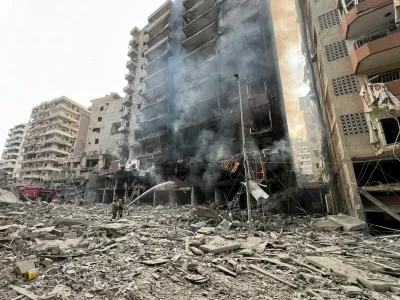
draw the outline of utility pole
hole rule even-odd
[[[246,192],[247,208],[248,214],[249,230],[253,229],[252,228],[252,222],[251,201],[250,189],[249,178],[249,169],[247,152],[246,148],[245,129],[244,119],[243,112],[243,106],[241,92],[241,85],[240,81],[239,76],[238,74],[234,74],[238,88],[239,97],[240,109],[241,124],[242,138],[242,149],[244,157],[245,180],[246,186]]]

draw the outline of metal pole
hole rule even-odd
[[[238,74],[235,74],[236,80],[238,87],[239,96],[240,110],[241,123],[242,141],[242,146],[244,158],[245,179],[246,185],[246,192],[247,208],[248,214],[249,230],[253,229],[252,228],[252,222],[251,201],[250,189],[249,178],[249,172],[248,159],[246,147],[245,132],[245,128],[243,112],[243,108],[241,92],[241,87],[240,80]]]

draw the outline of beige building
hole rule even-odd
[[[91,100],[92,105],[89,109],[91,113],[90,118],[87,135],[84,154],[81,158],[81,163],[77,168],[81,174],[79,175],[97,170],[104,170],[108,169],[112,161],[119,158],[121,151],[120,145],[122,145],[125,140],[125,136],[121,131],[121,125],[120,118],[123,98],[116,93],[112,93],[103,97]]]
[[[27,183],[37,184],[43,182],[50,182],[68,176],[71,172],[73,167],[76,167],[79,163],[75,163],[75,157],[79,157],[83,155],[86,141],[86,137],[89,123],[90,113],[88,109],[66,97],[62,96],[53,100],[42,103],[32,109],[32,111],[23,148],[24,148],[22,166],[23,179]],[[74,164],[66,164],[69,162],[74,162]]]
[[[325,180],[330,182],[334,209],[364,219],[368,213],[379,213],[390,207],[399,213],[398,196],[394,191],[400,187],[400,163],[398,157],[400,155],[398,114],[400,113],[400,27],[395,12],[398,8],[393,0],[298,0],[303,22],[303,36],[306,40],[306,50],[311,82],[315,84],[316,102],[321,109],[326,135],[324,143],[323,163]]]
[[[305,123],[306,133],[307,137],[306,138],[308,145],[312,167],[312,181],[319,182],[322,180],[322,168],[321,170],[322,163],[320,155],[322,142],[322,137],[323,133],[322,129],[322,125],[316,105],[314,101],[312,100],[310,95],[300,98],[300,109],[303,113]]]
[[[22,157],[21,156],[22,145],[25,137],[26,128],[27,124],[20,124],[15,126],[9,130],[8,135],[1,158],[0,166],[0,170],[10,176],[19,177],[21,166],[21,161]]]

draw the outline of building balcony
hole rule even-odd
[[[135,47],[131,47],[128,51],[127,55],[132,59],[136,59],[138,56],[138,51]]]
[[[378,83],[385,83],[386,86],[389,91],[395,96],[396,96],[400,95],[400,69],[396,69],[391,71],[372,75],[371,76],[370,75],[367,83],[377,84]]]
[[[134,37],[129,41],[129,45],[137,49],[138,49],[138,48],[140,44],[139,39],[138,37]]]
[[[172,2],[171,0],[167,0],[169,1],[164,2],[161,6],[148,17],[148,21],[150,24],[151,25],[153,23],[157,23],[158,20],[167,12],[169,12],[172,6]]]
[[[162,40],[169,36],[169,34],[171,30],[171,28],[169,24],[167,24],[164,28],[160,29],[162,30],[152,37],[148,36],[148,40],[145,43],[145,45],[149,48],[153,47],[154,46]]]
[[[217,1],[215,0],[184,0],[183,3],[183,4],[186,9],[186,10],[190,10],[194,8],[196,6],[200,4],[198,3],[205,2],[209,5],[214,4],[216,4]]]
[[[130,131],[130,130],[129,126],[123,125],[122,126],[118,128],[118,132],[121,133],[129,133]]]
[[[69,133],[59,129],[52,129],[50,130],[45,132],[37,135],[37,137],[38,137],[54,134],[59,134],[73,139],[77,138]]]
[[[157,156],[161,156],[162,153],[161,150],[153,152],[149,153],[151,152],[146,152],[136,157],[138,159],[148,158]]]
[[[198,4],[193,8],[184,14],[183,17],[187,24],[182,29],[186,35],[188,37],[193,35],[197,32],[206,27],[212,23],[218,20],[219,8],[214,4],[208,5],[203,1]]]
[[[145,33],[149,35],[150,37],[151,38],[155,36],[163,30],[169,23],[169,21],[170,11],[167,11],[154,22],[148,25],[149,26],[145,29]]]
[[[129,147],[129,142],[127,140],[123,139],[118,139],[117,142],[117,146],[123,149],[128,149]]]
[[[161,56],[167,51],[170,49],[169,40],[169,38],[167,37],[165,38],[144,52],[144,56],[151,62],[155,60]]]
[[[133,88],[128,82],[128,85],[123,88],[123,91],[127,94],[129,94],[133,93]]]
[[[366,32],[373,31],[386,26],[393,22],[394,10],[393,0],[341,0],[344,8],[344,12],[342,18],[342,27],[346,35],[346,39],[353,39],[362,35]]]
[[[153,61],[144,66],[144,68],[146,71],[148,76],[150,76],[155,73],[159,70],[166,68],[168,65],[168,59],[170,55],[170,52],[168,48],[163,54]]]
[[[68,141],[57,138],[52,138],[48,139],[40,143],[41,144],[54,144],[52,143],[63,145],[69,146],[73,146],[74,144],[74,142],[72,141]]]
[[[12,162],[16,163],[17,159],[17,157],[7,157],[4,159],[8,162]]]
[[[214,72],[218,72],[220,68],[219,64],[219,60],[217,56],[218,55],[216,55],[207,59],[203,62],[200,63],[200,64],[193,67],[187,71],[182,74],[182,80],[189,83],[197,82],[201,80],[210,76],[210,70],[213,70]]]
[[[63,112],[59,111],[61,112],[54,112],[49,115],[46,119],[47,120],[57,118],[62,118],[66,120],[71,121],[76,123],[79,122],[79,116],[74,116],[74,117],[66,115]]]
[[[148,90],[153,88],[157,86],[161,83],[166,81],[168,78],[168,69],[166,68],[164,68],[153,74],[143,79],[143,83],[146,85],[146,89]]]
[[[65,155],[69,155],[71,153],[65,150],[61,149],[60,149],[57,147],[44,147],[46,148],[42,148],[36,151],[36,153],[41,153],[52,152],[61,154]]]
[[[129,60],[126,64],[127,69],[129,69],[131,71],[135,72],[137,67],[137,61],[135,60]]]
[[[167,112],[160,112],[155,116],[146,118],[146,120],[142,121],[138,124],[138,126],[143,128],[144,127],[149,126],[147,125],[152,124],[152,126],[159,126],[164,125],[167,121],[167,117],[169,114],[168,110]]]
[[[56,105],[53,109],[52,107],[52,112],[56,111],[61,110],[67,111],[73,114],[78,116],[80,113],[69,106],[70,105],[64,104],[60,104]]]
[[[122,105],[126,106],[127,107],[131,107],[133,104],[132,96],[125,96],[122,101]]]
[[[202,46],[189,53],[182,58],[183,62],[184,62],[187,69],[195,68],[196,67],[207,61],[209,58],[214,57],[217,55],[217,39],[215,38],[210,41]]]
[[[217,98],[220,94],[219,88],[220,78],[220,74],[211,74],[204,79],[200,81],[196,81],[192,82],[192,85],[185,89],[181,91],[180,96],[182,101],[188,105],[192,105],[197,103],[202,100],[207,99]]]
[[[144,93],[142,95],[143,98],[150,102],[150,101],[158,99],[165,95],[169,94],[169,89],[167,80],[159,85],[149,90],[148,90]]]
[[[218,22],[213,22],[205,28],[199,31],[182,42],[182,46],[189,51],[192,51],[209,42],[216,38],[218,34]]]
[[[216,120],[220,117],[213,114],[208,114],[210,115],[206,115],[199,118],[196,118],[196,120],[189,120],[185,122],[180,125],[179,130],[183,130],[188,128],[200,126],[213,121],[218,121]]]
[[[156,138],[158,138],[167,134],[168,130],[167,129],[163,129],[158,131],[153,132],[141,137],[136,139],[137,142],[141,142],[150,140]]]
[[[383,66],[393,64],[400,61],[400,23],[397,23],[383,29],[365,35],[354,42],[354,49],[351,54],[351,61],[354,73],[367,71]]]
[[[129,73],[125,75],[125,78],[128,82],[129,83],[131,84],[135,78],[135,73],[134,71],[130,71]]]
[[[270,105],[268,99],[268,95],[265,93],[261,93],[248,98],[248,100],[249,108],[251,112],[256,118],[260,118],[269,121],[271,120],[271,116]]]
[[[142,112],[143,112],[150,108],[154,107],[159,104],[164,104],[166,99],[166,96],[162,96],[161,98],[151,102],[146,102],[144,106],[140,109],[138,110]]]
[[[135,37],[134,38],[139,36],[140,34],[140,30],[135,26],[130,32],[131,36]]]
[[[131,108],[127,108],[129,109],[123,109],[123,110],[120,115],[122,119],[126,119],[124,120],[130,119],[132,111]]]
[[[15,150],[19,151],[20,147],[20,145],[11,145],[7,147],[7,150]]]

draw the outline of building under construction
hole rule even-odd
[[[130,166],[149,178],[153,184],[173,179],[177,185],[177,192],[169,192],[164,201],[187,203],[214,201],[218,205],[236,198],[238,204],[245,199],[245,190],[242,184],[244,177],[239,92],[242,99],[247,148],[249,155],[249,168],[252,179],[262,183],[269,195],[280,194],[277,198],[288,197],[283,191],[292,183],[292,169],[287,138],[287,124],[281,89],[271,13],[268,1],[246,0],[178,0],[166,2],[148,18],[148,25],[141,30],[135,27],[131,32],[127,78],[128,84],[124,89],[126,95],[121,113],[122,129],[130,139],[120,145],[124,150]],[[240,81],[240,90],[234,75],[238,74]],[[154,198],[155,202],[164,202],[160,192],[159,199]]]

